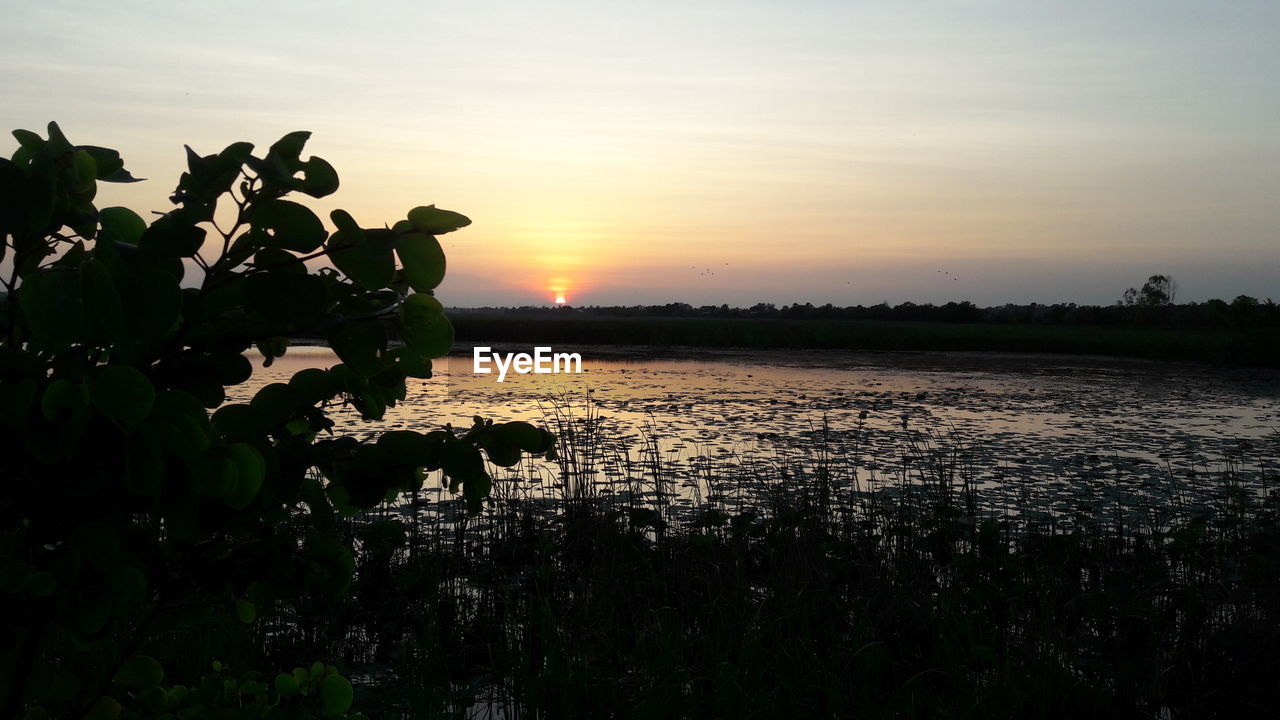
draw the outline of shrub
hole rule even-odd
[[[344,593],[352,573],[352,552],[335,530],[335,517],[421,487],[426,472],[438,469],[476,511],[491,487],[480,449],[496,464],[514,464],[522,452],[550,451],[552,436],[525,423],[494,424],[479,419],[467,432],[395,430],[366,442],[333,434],[332,408],[349,404],[370,420],[406,398],[406,379],[431,377],[431,358],[446,354],[454,334],[433,291],[445,274],[445,257],[436,236],[470,224],[465,216],[432,206],[416,207],[392,227],[364,228],[342,209],[331,213],[335,233],[291,194],[321,198],[338,190],[338,176],[326,160],[301,157],[309,132],[291,132],[258,156],[250,143],[236,143],[210,156],[187,149],[188,166],[171,198],[175,207],[149,224],[128,208],[94,206],[98,182],[135,182],[115,150],[71,143],[50,123],[47,138],[20,129],[13,159],[0,161],[0,260],[6,261],[0,315],[0,451],[5,469],[0,501],[1,714],[10,718],[23,712],[114,717],[126,700],[114,679],[127,668],[147,669],[146,690],[157,689],[164,668],[146,653],[150,638],[198,626],[250,627],[261,612],[284,602],[303,614],[311,602]],[[225,388],[248,380],[253,369],[244,352],[255,345],[270,364],[299,335],[326,338],[342,363],[296,373],[288,382],[265,385],[246,403],[226,404]]]

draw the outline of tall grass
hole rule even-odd
[[[861,457],[865,426],[834,430],[821,421],[790,450],[770,458],[669,454],[655,427],[628,443],[592,406],[556,403],[547,412],[560,439],[558,475],[530,462],[496,485],[495,502],[482,516],[466,517],[452,501],[402,502],[347,522],[358,551],[356,579],[348,599],[329,608],[327,622],[308,627],[279,622],[261,639],[278,666],[317,656],[341,661],[360,681],[358,698],[372,717],[436,718],[693,717],[1243,717],[1280,706],[1271,682],[1280,654],[1280,506],[1270,454],[1241,455],[1199,475],[1196,493],[1174,487],[1159,495],[1127,492],[1119,469],[1101,483],[1091,510],[1073,515],[976,484],[971,451],[951,433],[902,425],[902,453],[869,472]],[[1240,482],[1245,461],[1261,471],[1262,485]]]

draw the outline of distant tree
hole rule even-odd
[[[1165,275],[1152,275],[1144,285],[1140,293],[1140,304],[1153,307],[1163,306],[1173,304],[1177,291],[1177,284],[1171,276]]]
[[[1169,275],[1151,275],[1140,290],[1133,288],[1125,289],[1119,304],[1129,307],[1153,308],[1170,305],[1175,301],[1177,290],[1177,282]]]
[[[1239,325],[1252,325],[1261,318],[1263,305],[1259,300],[1251,296],[1239,295],[1231,302],[1229,310],[1233,322]]]

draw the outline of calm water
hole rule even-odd
[[[496,475],[522,481],[500,484],[503,493],[554,494],[562,491],[566,469],[575,469],[602,493],[670,493],[673,505],[695,505],[708,495],[750,495],[761,481],[785,482],[786,473],[812,471],[820,461],[837,468],[839,482],[855,490],[877,490],[942,474],[978,485],[989,504],[1014,511],[1034,507],[1061,513],[1091,512],[1101,503],[1198,503],[1219,501],[1233,484],[1258,493],[1280,480],[1280,404],[1277,373],[1222,372],[1192,367],[1046,357],[1002,357],[906,353],[869,355],[829,352],[706,353],[690,361],[600,355],[618,351],[580,347],[585,372],[578,375],[510,375],[500,384],[494,375],[473,375],[470,356],[437,360],[435,379],[410,381],[409,398],[378,423],[363,423],[348,409],[335,415],[342,429],[361,435],[392,428],[431,430],[449,423],[465,429],[473,416],[541,423],[562,434],[576,432],[576,446],[593,450],[558,462],[537,461]],[[268,382],[283,381],[303,367],[325,367],[338,362],[326,348],[295,348],[270,368],[258,368],[252,381],[231,394],[241,400]]]

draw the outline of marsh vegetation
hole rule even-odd
[[[282,608],[255,640],[282,663],[309,656],[330,657],[354,674],[363,708],[387,717],[920,717],[965,715],[988,717],[1231,717],[1274,705],[1263,676],[1280,656],[1280,506],[1275,495],[1280,459],[1272,386],[1258,378],[1182,377],[1166,385],[1134,383],[1146,371],[1100,367],[1018,373],[990,368],[848,370],[848,385],[825,382],[827,398],[795,398],[795,388],[815,387],[812,367],[771,366],[753,363],[597,363],[579,380],[602,389],[538,400],[538,384],[499,391],[444,374],[432,380],[459,408],[488,403],[491,414],[537,412],[559,439],[555,462],[531,459],[495,474],[494,496],[480,515],[467,515],[448,493],[424,490],[341,522],[357,550],[352,590],[308,626]],[[942,405],[982,419],[974,426],[944,416]],[[727,376],[738,379],[694,395],[684,392]],[[942,391],[963,376],[969,400]],[[1172,409],[1164,392],[1182,393],[1189,410]],[[711,408],[669,407],[674,399],[692,397]],[[719,427],[708,427],[707,414],[734,414]],[[831,397],[857,385],[861,390],[837,403]]]
[[[1161,498],[1119,466],[1077,496],[1091,495],[1088,512],[1051,512],[981,489],[966,476],[963,450],[945,436],[900,429],[903,453],[876,481],[858,475],[822,435],[770,470],[738,462],[665,461],[660,438],[648,436],[625,473],[601,479],[596,472],[614,445],[599,417],[583,410],[558,416],[563,474],[547,483],[535,472],[497,484],[493,504],[478,518],[457,513],[454,505],[413,498],[343,522],[357,549],[354,585],[342,601],[328,607],[324,624],[308,627],[281,618],[262,628],[260,640],[273,657],[328,656],[356,673],[363,705],[381,716],[428,717],[916,717],[969,715],[987,717],[1233,717],[1275,706],[1266,678],[1280,655],[1280,517],[1274,489],[1276,445],[1258,450],[1244,483],[1239,462],[1224,461],[1188,490],[1184,478],[1168,477]]]

